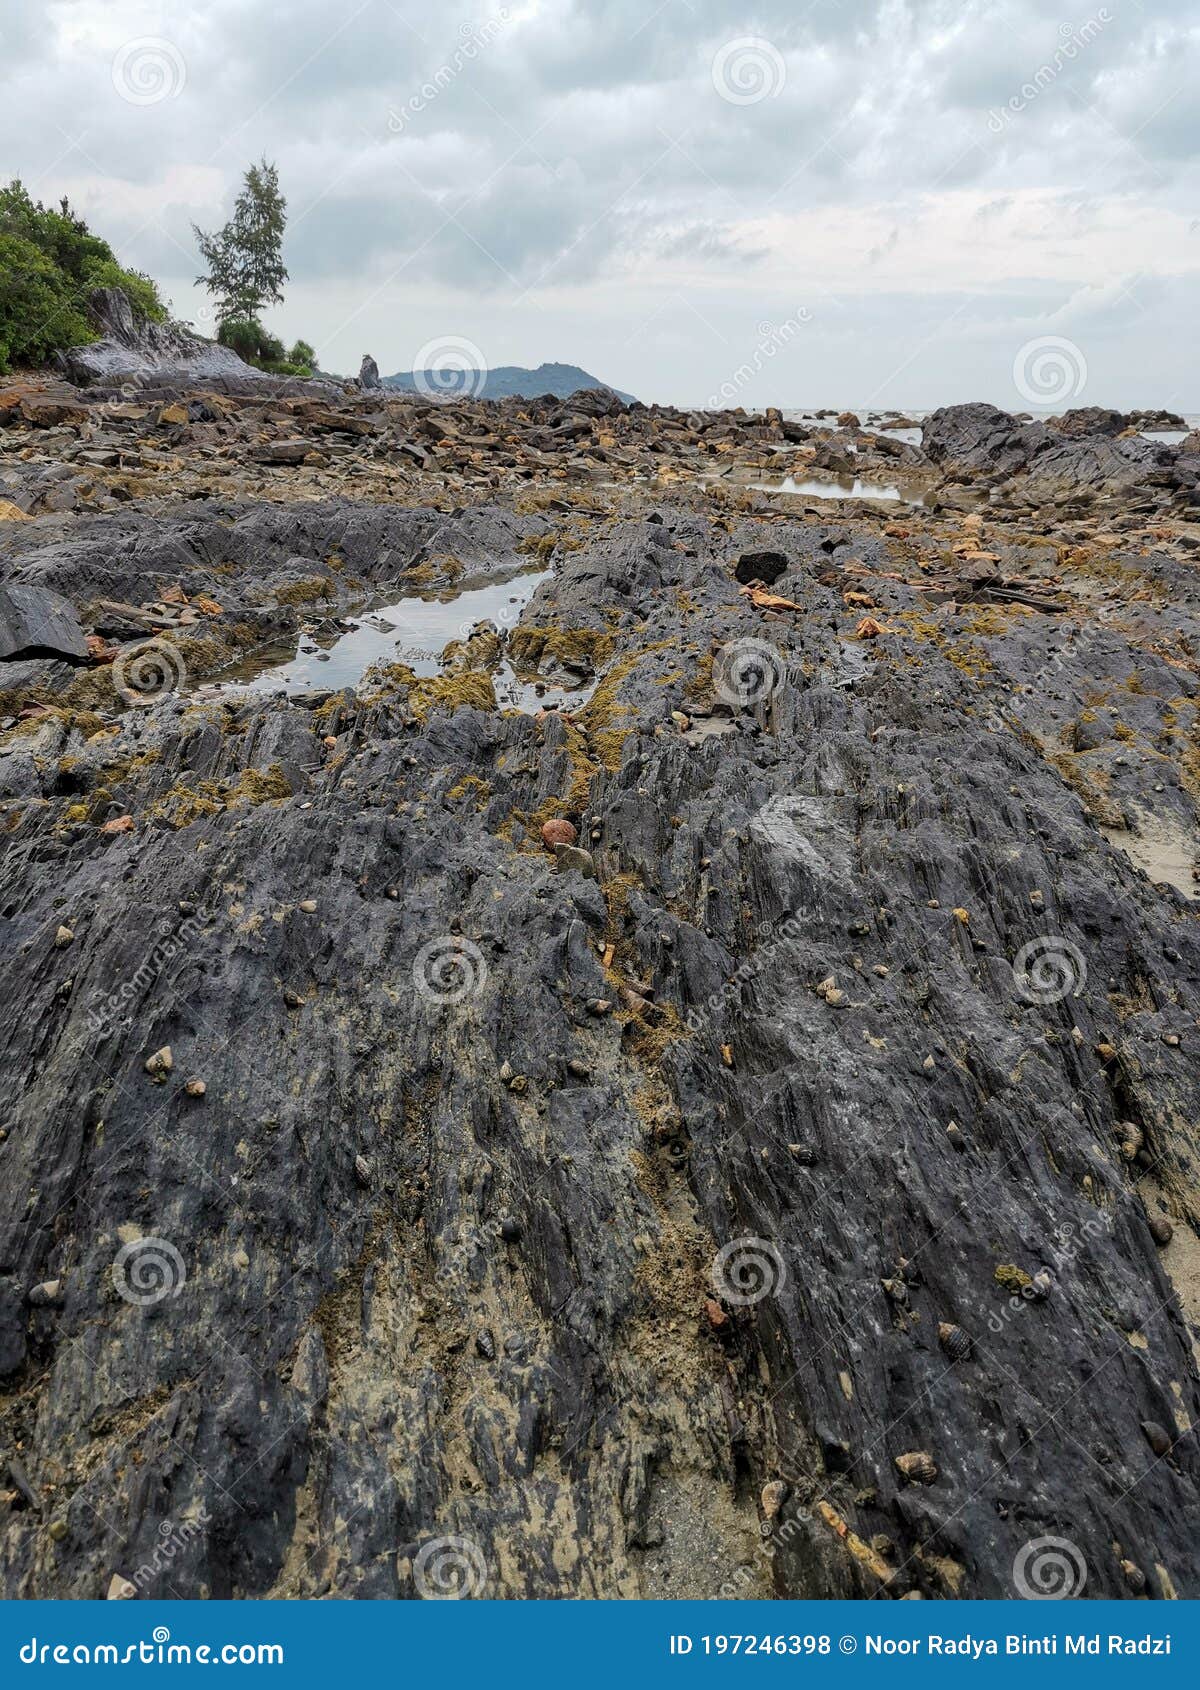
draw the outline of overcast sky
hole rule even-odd
[[[311,339],[325,368],[352,373],[369,350],[385,373],[478,352],[488,365],[565,360],[649,401],[925,406],[982,397],[1013,409],[1088,403],[1200,409],[1200,172],[1197,167],[1200,5],[1187,0],[1085,0],[1072,12],[1030,0],[772,0],[745,6],[702,0],[480,0],[420,0],[4,0],[0,16],[0,167],[49,202],[66,193],[129,264],[154,274],[180,316],[207,328],[191,226],[223,223],[246,164],[263,154],[278,163],[289,206],[287,302],[268,319],[280,335]]]

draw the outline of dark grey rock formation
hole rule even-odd
[[[0,662],[26,658],[55,657],[75,661],[84,661],[88,654],[84,632],[74,607],[65,599],[41,586],[14,583],[0,588]]]
[[[374,391],[380,388],[381,384],[377,362],[369,355],[364,355],[361,365],[358,380],[359,387],[364,391]]]
[[[205,339],[177,323],[153,323],[135,313],[126,294],[119,289],[99,289],[88,300],[88,310],[102,338],[59,354],[58,365],[69,380],[83,387],[96,382],[138,381],[147,378],[162,381],[232,380],[250,383],[261,375],[229,348]]]
[[[1117,436],[1128,426],[1126,417],[1120,411],[1098,406],[1088,406],[1071,409],[1050,420],[1050,426],[1057,432],[1072,438],[1092,436]]]
[[[119,1573],[150,1595],[403,1597],[418,1594],[422,1550],[452,1536],[486,1595],[1009,1596],[1031,1540],[1067,1537],[1087,1565],[1086,1596],[1132,1596],[1127,1560],[1156,1594],[1200,1595],[1195,1532],[1200,1404],[1188,1332],[1149,1221],[1196,1224],[1200,929],[1185,897],[1140,875],[1039,745],[1099,677],[1137,665],[1137,708],[1195,716],[1178,672],[1112,632],[1099,655],[1060,656],[1061,620],[1031,615],[977,649],[969,615],[949,610],[925,644],[849,638],[842,593],[871,567],[879,621],[929,613],[899,579],[878,529],[845,517],[771,522],[773,590],[800,608],[768,618],[738,587],[738,560],[764,549],[759,522],[666,506],[591,532],[533,597],[521,624],[609,643],[604,680],[576,720],[497,712],[399,676],[310,703],[175,699],[122,715],[112,736],[56,719],[26,751],[38,796],[7,807],[0,881],[6,985],[0,1161],[0,1452],[19,1461],[0,1559],[7,1595],[101,1597]],[[511,568],[538,519],[341,505],[95,519],[69,545],[23,540],[22,568],[78,592],[126,570],[125,597],[218,561],[258,593],[331,546],[369,581],[451,556]],[[539,842],[548,815],[576,824],[580,848],[561,865]],[[1195,578],[1163,559],[1175,617],[1196,616]],[[175,1523],[177,1554],[154,1570],[164,1521]]]
[[[1007,475],[1024,467],[1035,448],[1045,437],[1045,425],[1020,423],[1015,417],[988,403],[970,403],[937,409],[922,425],[922,446],[929,459],[959,472],[984,470]]]
[[[1101,496],[1110,502],[1139,493],[1143,499],[1155,488],[1179,487],[1195,497],[1196,476],[1182,451],[1135,436],[1113,438],[1124,422],[1120,414],[1094,407],[1073,411],[1049,422],[1025,423],[989,404],[975,403],[937,409],[923,424],[923,450],[930,461],[952,482],[995,487],[1003,502],[1029,507],[1090,504]]]

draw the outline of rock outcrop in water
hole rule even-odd
[[[777,417],[693,419],[604,400],[442,407],[269,387],[260,401],[189,391],[153,396],[124,414],[100,395],[3,393],[0,580],[62,594],[96,641],[91,664],[0,662],[0,906],[7,985],[0,1188],[0,1570],[9,1597],[184,1596],[425,1596],[435,1576],[478,1596],[997,1596],[1025,1595],[1056,1567],[1085,1596],[1200,1596],[1195,1530],[1200,943],[1192,868],[1197,837],[1197,462],[1171,446],[1030,428],[981,406],[938,413],[902,464],[915,503],[787,497],[749,484],[803,471],[831,433]],[[515,626],[463,634],[440,676],[418,675],[400,654],[352,687],[271,700],[204,685],[234,659],[325,638],[329,617],[551,564]],[[532,676],[568,661],[594,688],[575,712],[497,710],[493,680],[502,657]],[[857,474],[886,482],[898,462],[860,425]],[[136,690],[148,634],[161,678]]]

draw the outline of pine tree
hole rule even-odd
[[[193,232],[209,272],[195,281],[216,297],[218,323],[241,319],[258,324],[266,306],[283,302],[282,284],[289,278],[282,256],[282,243],[286,222],[286,201],[280,192],[277,167],[264,159],[246,170],[243,189],[236,200],[233,218],[220,230],[209,234],[193,225]]]

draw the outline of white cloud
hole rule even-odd
[[[1200,406],[1197,357],[1178,325],[1149,312],[1117,320],[1088,306],[1130,273],[1194,315],[1200,266],[1194,88],[1200,44],[1197,0],[1091,0],[1066,23],[1029,0],[881,0],[865,6],[760,0],[744,12],[718,0],[518,0],[436,11],[414,0],[293,0],[284,14],[250,0],[8,0],[1,31],[10,74],[0,121],[0,157],[47,200],[68,191],[131,263],[160,275],[183,316],[200,305],[190,224],[220,220],[246,164],[261,152],[278,161],[293,215],[287,254],[294,282],[276,327],[314,340],[328,366],[352,369],[368,347],[390,369],[436,333],[461,332],[485,344],[494,363],[569,358],[644,396],[693,400],[721,384],[733,349],[802,300],[825,302],[803,344],[767,367],[764,382],[819,380],[825,399],[855,398],[895,368],[914,331],[928,343],[906,373],[936,398],[966,397],[1003,371],[1028,315],[1105,321],[1107,353],[1090,361],[1114,402],[1155,401],[1142,385],[1159,366]],[[724,100],[712,80],[713,55],[742,36],[765,40],[786,72],[754,103]],[[184,70],[160,100],[122,99],[112,61],[130,42],[164,41]],[[967,325],[989,352],[975,363],[955,341]],[[754,393],[756,401],[819,396],[800,388]]]

